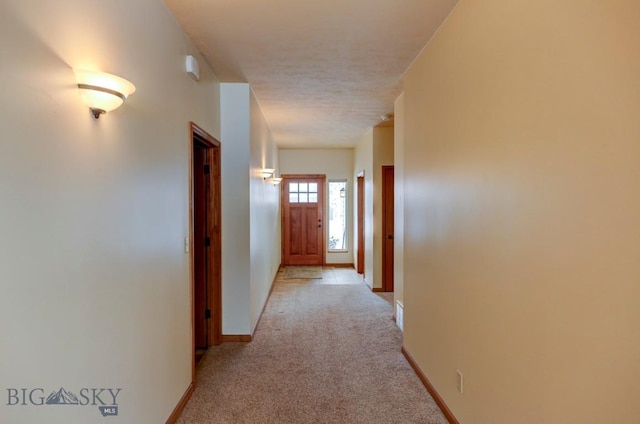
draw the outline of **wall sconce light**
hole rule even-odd
[[[282,178],[279,178],[273,177],[266,180],[266,181],[274,185],[274,186],[280,184],[282,180]]]
[[[264,180],[266,180],[273,176],[275,172],[275,169],[266,168],[261,170],[261,174]]]
[[[341,198],[345,198],[346,196],[346,191],[345,187],[342,187],[340,190],[340,196]]]
[[[381,121],[386,122],[394,120],[394,114],[390,113],[383,115],[380,117]]]
[[[135,92],[135,86],[128,81],[122,78],[108,73],[89,71],[76,71],[76,77],[81,96],[86,105],[90,108],[92,113],[97,120],[101,114],[117,109],[121,106],[128,97]]]

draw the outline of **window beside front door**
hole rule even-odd
[[[328,249],[330,252],[343,251],[347,251],[347,180],[334,180],[328,182],[328,199],[329,203],[328,210],[329,219],[328,226]]]

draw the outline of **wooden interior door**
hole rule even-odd
[[[324,191],[325,175],[284,175],[282,187],[283,203],[282,211],[283,217],[282,223],[283,233],[283,265],[324,265],[324,222],[323,218],[324,206]]]
[[[365,267],[364,264],[364,254],[365,252],[364,239],[364,174],[363,173],[357,176],[357,260],[356,269],[358,274],[364,274]]]
[[[206,155],[206,145],[194,140],[193,153],[193,187],[194,227],[193,231],[194,247],[193,251],[194,261],[194,340],[196,349],[208,348],[208,341],[207,310],[209,310],[208,299],[208,292],[209,280],[208,275],[209,261],[208,248],[204,240],[208,237],[207,233],[209,186],[209,180],[205,171],[207,164]]]
[[[191,188],[190,195],[192,210],[190,242],[184,246],[191,254],[192,263],[193,353],[193,378],[195,378],[195,364],[198,358],[197,351],[205,349],[209,346],[222,344],[222,336],[221,261],[221,143],[195,124],[190,123],[192,153]]]
[[[383,292],[394,292],[394,166],[382,166],[382,203],[383,207],[382,214],[382,232],[383,236],[382,255],[383,260],[382,264]]]

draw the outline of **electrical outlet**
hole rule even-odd
[[[456,370],[457,374],[457,389],[461,395],[462,393],[463,395],[464,386],[464,382],[463,378],[464,378],[462,373],[460,370]]]
[[[190,241],[189,237],[185,237],[184,240],[184,251],[185,253],[189,253],[190,251]]]

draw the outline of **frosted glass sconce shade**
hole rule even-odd
[[[262,177],[265,179],[267,179],[273,176],[275,171],[275,169],[266,168],[261,170]]]
[[[114,110],[121,106],[128,97],[135,92],[135,86],[128,81],[122,78],[108,73],[89,71],[76,71],[76,77],[81,96],[86,105],[90,108],[95,118],[99,118],[101,114]]]

